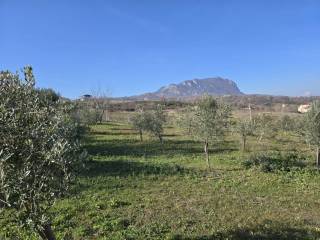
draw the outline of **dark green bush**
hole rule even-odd
[[[304,167],[305,167],[305,162],[306,158],[300,154],[296,152],[283,152],[275,151],[273,152],[257,153],[250,156],[249,159],[243,162],[243,166],[247,168],[257,168],[264,172],[286,171],[290,171],[300,169]]]

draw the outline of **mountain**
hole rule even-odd
[[[171,84],[167,86],[162,87],[155,92],[151,93],[147,93],[140,95],[136,96],[128,97],[128,99],[142,100],[154,100],[163,98],[174,99],[185,99],[197,97],[206,94],[218,96],[227,95],[244,95],[239,89],[237,85],[234,81],[227,79],[217,77],[215,78],[195,79],[191,80],[187,80],[182,82],[178,84]]]

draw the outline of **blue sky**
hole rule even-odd
[[[220,76],[234,80],[244,93],[260,93],[282,95],[320,95],[320,0],[314,0],[91,0],[19,0],[0,0],[0,69],[18,70],[28,64],[33,65],[39,87],[51,87],[65,96],[73,98],[99,89],[110,92],[115,96],[127,96],[156,90],[160,87],[167,84],[195,78]]]

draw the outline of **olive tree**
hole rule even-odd
[[[209,143],[212,142],[221,140],[225,134],[229,124],[230,110],[229,106],[225,105],[222,101],[217,101],[211,96],[205,95],[198,103],[195,112],[194,121],[193,132],[192,130],[193,135],[202,141],[204,145],[204,150],[206,158],[206,162],[209,169],[210,168],[209,155]]]
[[[192,130],[194,126],[194,106],[187,106],[178,116],[176,120],[177,125],[182,129],[184,130],[187,135],[192,135]]]
[[[255,127],[256,131],[255,131],[258,135],[258,142],[261,142],[264,137],[267,136],[273,136],[275,135],[277,131],[277,127],[275,123],[276,123],[274,118],[271,116],[267,114],[263,114],[261,115],[255,116],[253,119],[253,123]]]
[[[131,122],[134,128],[139,131],[140,139],[142,142],[142,134],[144,131],[148,132],[153,135],[159,139],[162,144],[163,142],[163,130],[164,132],[163,125],[165,124],[166,120],[166,115],[165,113],[162,105],[158,104],[155,110],[148,111],[144,111],[141,106],[131,119]]]
[[[282,116],[278,121],[278,124],[281,130],[285,132],[295,131],[296,124],[295,123],[295,119],[287,115]]]
[[[107,93],[100,90],[96,90],[98,91],[94,91],[93,96],[89,101],[93,110],[95,114],[95,122],[101,124],[103,121],[105,116],[105,120],[108,120],[108,110],[110,103],[110,101]]]
[[[310,111],[306,113],[305,120],[305,135],[307,139],[307,143],[308,142],[316,148],[316,164],[319,169],[320,165],[320,116],[320,101],[316,101],[312,103]]]
[[[137,106],[136,112],[134,114],[131,118],[130,120],[132,125],[134,129],[138,131],[140,138],[141,143],[143,140],[143,131],[147,130],[146,129],[146,121],[144,109],[143,110],[142,106]]]
[[[240,136],[242,144],[242,151],[246,151],[247,140],[248,136],[252,135],[254,130],[254,125],[253,127],[252,121],[245,119],[239,119],[236,124],[236,128],[235,129],[239,136]]]
[[[23,225],[34,230],[44,239],[55,239],[48,212],[56,199],[68,193],[75,172],[82,162],[84,155],[77,140],[77,126],[72,120],[69,113],[70,108],[66,105],[46,97],[42,97],[41,93],[35,89],[35,81],[31,67],[24,67],[24,80],[20,79],[19,75],[6,71],[0,73],[0,200],[3,208],[15,209],[15,219]]]
[[[159,104],[155,107],[157,108],[150,113],[152,114],[147,115],[146,118],[146,126],[147,131],[148,131],[159,139],[160,142],[163,143],[163,134],[164,130],[163,127],[166,121],[166,115],[165,113],[162,105]]]

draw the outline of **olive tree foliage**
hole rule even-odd
[[[163,143],[163,139],[164,125],[166,122],[166,114],[164,110],[162,105],[158,104],[155,110],[147,111],[146,111],[140,106],[138,107],[136,112],[131,119],[131,123],[132,123],[134,129],[136,129],[139,133],[141,142],[143,140],[142,136],[143,132],[147,132],[153,135],[158,138],[161,143]]]
[[[209,143],[215,142],[223,140],[225,134],[228,129],[231,110],[228,105],[224,104],[222,101],[218,101],[211,96],[206,95],[198,102],[194,112],[194,124],[192,127],[192,134],[197,138],[203,142],[204,146],[204,152],[206,157],[206,161],[208,168],[210,168],[209,155]]]
[[[194,114],[195,108],[194,106],[188,105],[177,117],[176,122],[179,128],[181,128],[188,136],[192,135],[192,129],[194,128],[195,122]]]
[[[95,118],[95,122],[100,124],[104,121],[107,121],[108,119],[108,110],[110,103],[110,101],[107,93],[100,90],[96,90],[98,91],[94,91],[92,99],[89,100],[90,103],[93,111],[95,114],[94,113]]]
[[[0,73],[0,203],[0,210],[6,208],[15,209],[13,212],[18,223],[35,230],[43,239],[55,239],[51,226],[48,211],[56,199],[68,193],[76,171],[81,165],[85,156],[77,139],[77,125],[70,116],[71,107],[67,104],[62,104],[47,97],[43,97],[42,93],[35,89],[35,80],[31,67],[24,67],[24,80],[20,79],[19,75],[6,71]]]
[[[281,130],[285,132],[295,131],[297,126],[296,125],[296,120],[293,118],[287,115],[283,115],[285,116],[280,116],[282,117],[278,120],[278,124]]]
[[[75,118],[77,122],[81,123],[81,124],[89,126],[89,125],[98,124],[97,111],[94,107],[93,109],[91,102],[88,100],[84,100],[86,101],[79,101],[75,103],[75,105],[74,118]]]
[[[98,90],[99,91],[94,91],[94,92],[91,98],[78,100],[76,103],[76,111],[74,112],[74,116],[77,120],[79,122],[83,124],[90,125],[101,123],[109,120],[109,115],[108,111],[110,106],[110,100],[109,95],[105,92]]]
[[[145,113],[143,107],[140,105],[138,105],[134,114],[130,119],[130,121],[134,129],[138,131],[140,138],[141,143],[143,140],[143,133],[146,129],[147,124],[146,123]]]
[[[42,99],[46,98],[45,99],[50,102],[58,102],[60,100],[61,96],[52,89],[48,88],[43,88],[41,89],[37,89],[35,90],[39,93],[39,97]]]
[[[166,123],[167,117],[166,119],[166,114],[164,111],[164,107],[160,104],[159,103],[156,107],[156,109],[151,112],[152,113],[146,116],[147,127],[147,131],[148,131],[156,137],[158,138],[161,143],[163,143],[163,139],[164,125]]]
[[[320,101],[316,101],[312,103],[310,111],[306,113],[304,120],[304,122],[305,136],[308,143],[315,147],[316,151],[316,164],[319,169],[320,165],[320,116]]]

